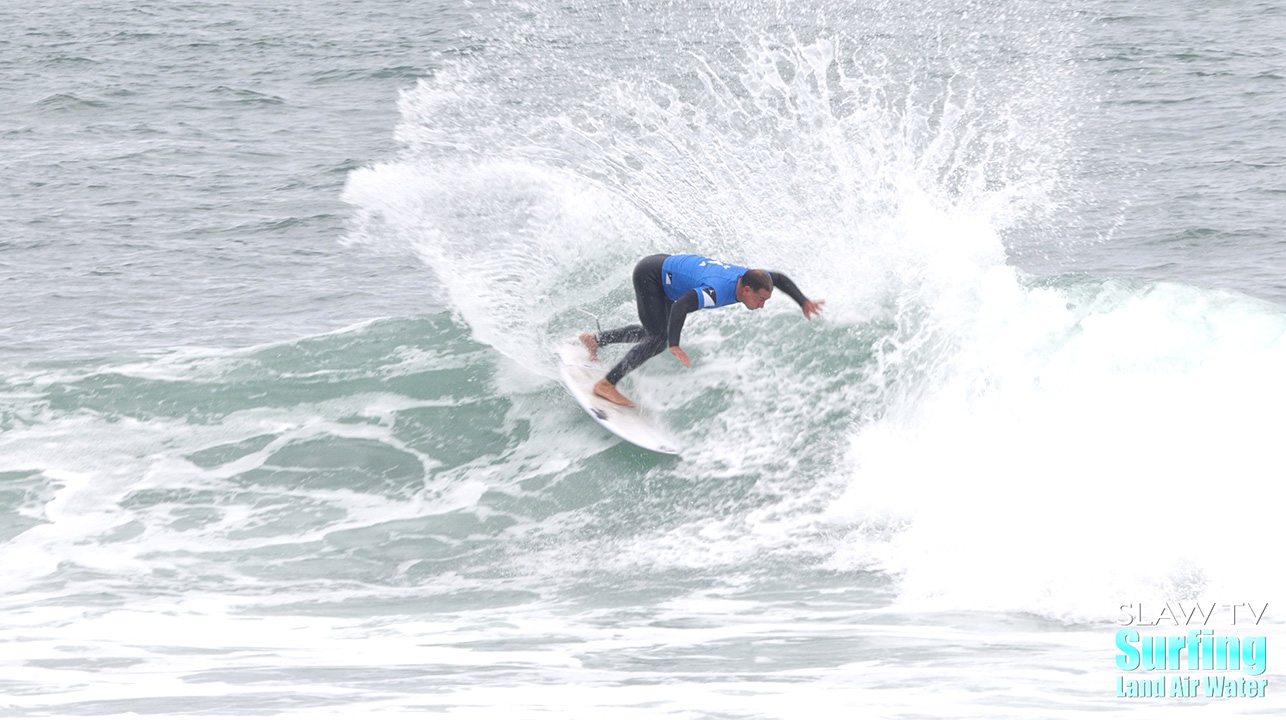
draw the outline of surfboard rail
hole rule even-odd
[[[594,384],[606,374],[607,369],[601,364],[590,360],[587,349],[578,344],[560,348],[557,353],[560,377],[564,386],[585,412],[597,422],[612,433],[638,447],[663,454],[676,455],[680,453],[679,444],[639,409],[617,405],[592,393]]]

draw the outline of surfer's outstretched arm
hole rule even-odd
[[[685,353],[679,346],[680,337],[687,315],[699,308],[699,298],[696,290],[690,290],[675,301],[670,311],[668,329],[668,343],[670,351],[675,357],[687,367],[691,366],[690,361]]]
[[[789,277],[783,273],[775,271],[769,271],[774,287],[783,291],[799,304],[805,315],[806,319],[811,319],[812,314],[820,314],[824,300],[814,301],[809,300]]]

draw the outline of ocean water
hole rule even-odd
[[[1241,668],[1121,669],[1118,630],[1177,637],[1199,628],[1277,648],[1286,605],[1280,502],[1286,355],[1286,8],[1277,3],[971,1],[431,2],[333,0],[39,4],[20,0],[0,8],[0,608],[0,716],[443,715],[464,718],[1211,718],[1282,715],[1277,659],[1247,656]],[[693,369],[658,357],[624,384],[686,447],[677,459],[623,445],[584,415],[558,384],[552,352],[577,331],[632,321],[631,266],[654,252],[694,252],[787,272],[826,312],[810,323],[784,298],[755,314],[733,307],[690,317],[683,338]],[[1126,682],[1186,677],[1269,682],[1261,697],[1120,697]]]

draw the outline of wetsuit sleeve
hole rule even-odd
[[[772,271],[768,271],[775,288],[779,288],[788,295],[798,304],[802,307],[808,300],[790,278],[783,273]]]
[[[699,298],[695,289],[687,292],[674,302],[669,314],[668,337],[668,346],[673,347],[678,346],[682,329],[688,314],[699,308]]]

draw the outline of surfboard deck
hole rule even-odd
[[[560,377],[565,387],[581,407],[602,426],[619,437],[641,448],[664,454],[678,455],[680,451],[678,443],[635,407],[631,408],[617,405],[593,394],[593,385],[606,374],[607,369],[600,363],[590,361],[587,348],[578,345],[559,348],[558,353]]]

